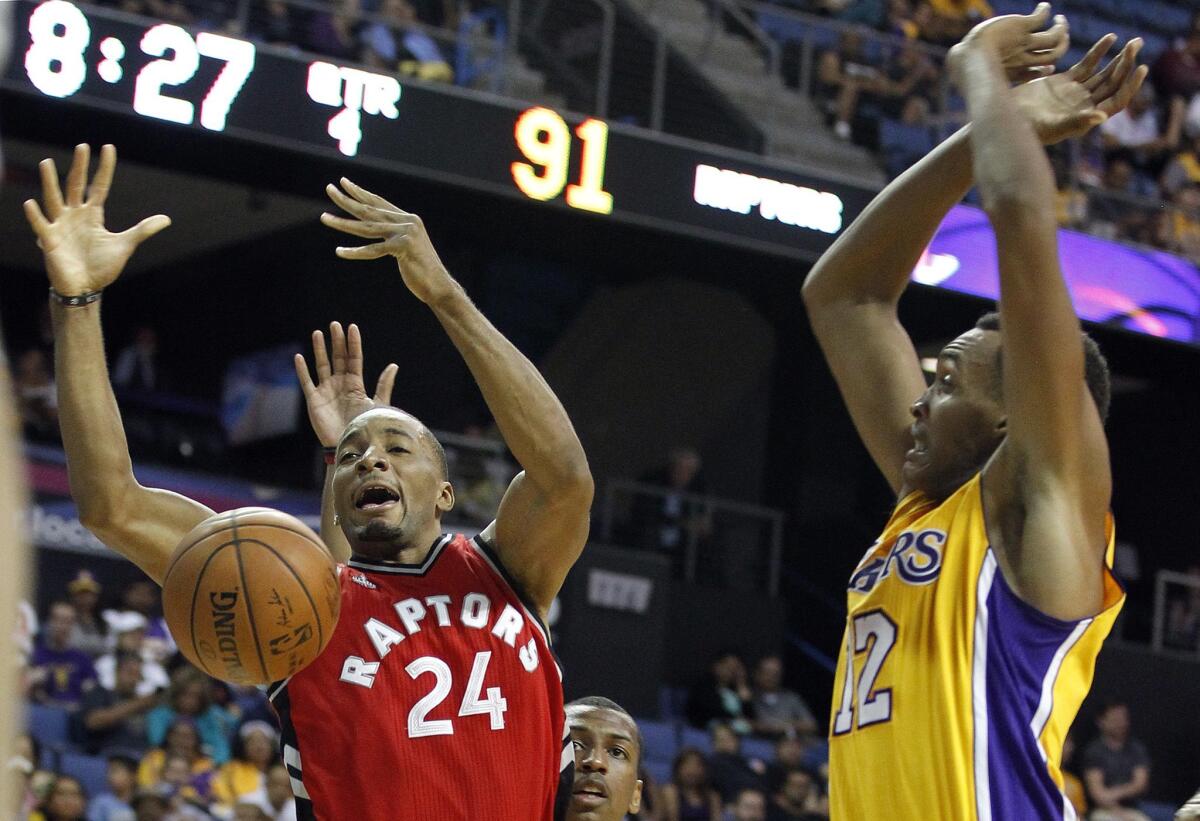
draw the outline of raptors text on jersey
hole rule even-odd
[[[551,821],[561,772],[572,756],[565,743],[561,676],[545,629],[532,606],[525,602],[489,545],[478,538],[444,535],[420,566],[379,563],[356,558],[340,568],[341,614],[332,639],[316,662],[268,691],[283,723],[284,761],[291,775],[300,817],[328,821]]]

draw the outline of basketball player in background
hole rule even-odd
[[[643,755],[642,737],[635,720],[624,708],[607,698],[595,696],[577,699],[566,705],[566,718],[575,759],[574,779],[566,821],[620,821],[630,814],[637,813],[641,805],[643,783],[638,777],[639,766]]]
[[[417,217],[407,214],[394,222],[381,243],[342,256],[397,255],[405,285],[434,311],[473,373],[511,451],[525,470],[514,479],[492,524],[475,540],[441,532],[441,518],[455,499],[440,444],[419,420],[394,408],[375,408],[356,417],[339,437],[332,493],[337,517],[354,556],[340,569],[341,613],[334,635],[316,663],[269,690],[284,727],[284,754],[301,818],[334,821],[550,820],[560,776],[572,759],[565,747],[561,680],[544,625],[545,613],[586,540],[593,485],[583,451],[562,407],[534,367],[487,322],[441,265]],[[40,163],[45,211],[30,199],[24,207],[44,254],[51,287],[61,424],[73,497],[86,527],[161,583],[170,556],[184,535],[213,511],[179,494],[141,486],[134,476],[120,417],[106,370],[99,312],[101,292],[117,278],[138,244],[169,225],[168,217],[156,215],[119,234],[104,229],[103,207],[115,170],[115,148],[105,145],[92,185],[87,189],[89,148],[77,146],[63,197],[53,160]],[[379,221],[332,220],[351,231],[379,231]],[[347,183],[356,198],[369,196]]]
[[[1124,598],[1110,571],[1114,534],[1109,509],[1111,481],[1103,420],[1110,399],[1107,367],[1095,344],[1081,333],[1058,262],[1052,173],[1041,144],[1081,135],[1124,107],[1146,75],[1135,63],[1141,40],[1132,40],[1104,70],[1096,69],[1116,37],[1106,36],[1071,70],[1010,90],[1008,81],[1042,73],[1067,47],[1067,27],[1061,17],[1046,31],[1050,8],[1044,3],[1031,15],[996,17],[976,27],[950,54],[949,67],[967,102],[971,123],[886,188],[810,272],[802,290],[815,332],[866,447],[899,497],[891,519],[849,579],[847,628],[836,674],[830,735],[830,811],[834,819],[1028,819],[1075,818],[1058,772],[1063,738],[1091,684],[1095,658]],[[914,346],[898,322],[897,305],[911,273],[945,213],[966,193],[974,178],[995,231],[1000,271],[1000,309],[943,348],[931,386],[926,387]]]

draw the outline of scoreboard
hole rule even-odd
[[[453,86],[411,82],[286,49],[62,0],[17,0],[12,58],[0,81],[3,91],[40,99],[51,112],[56,105],[81,106],[160,124],[164,141],[177,128],[211,135],[214,141],[239,139],[541,204],[592,220],[613,220],[805,261],[814,261],[867,205],[875,192],[839,179],[836,168],[817,173],[783,162]],[[1083,319],[1200,345],[1200,269],[1182,257],[1063,230],[1059,236],[1064,273],[1078,312]],[[998,290],[994,240],[985,215],[969,206],[957,206],[946,219],[914,274],[917,283],[994,299]]]
[[[8,90],[99,108],[166,124],[322,154],[432,180],[543,203],[604,219],[614,219],[805,259],[814,259],[865,205],[873,192],[807,175],[783,163],[539,106],[525,106],[485,93],[443,85],[401,82],[397,77],[337,64],[311,55],[208,32],[194,33],[179,26],[62,0],[18,1],[13,59],[1,83]]]

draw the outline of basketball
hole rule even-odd
[[[238,684],[267,684],[287,679],[317,658],[331,637],[338,618],[340,599],[334,561],[316,534],[296,517],[268,508],[245,507],[214,515],[190,530],[173,553],[163,584],[163,613],[183,655],[214,678]]]

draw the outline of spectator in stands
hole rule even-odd
[[[76,623],[75,610],[68,602],[60,601],[50,605],[41,639],[35,648],[30,663],[29,677],[33,699],[43,704],[73,711],[80,707],[85,693],[96,684],[96,676],[92,660],[86,653],[70,647],[70,640]]]
[[[633,512],[633,521],[639,545],[669,553],[680,559],[689,537],[704,538],[711,532],[711,523],[707,514],[697,503],[684,498],[684,494],[703,495],[707,489],[702,473],[702,462],[699,453],[691,448],[681,447],[671,451],[667,466],[646,472],[639,477],[639,482],[665,489],[667,493],[663,496],[643,494],[636,497]]]
[[[958,42],[976,23],[992,16],[994,12],[987,0],[926,0],[921,4],[929,7],[929,16],[922,30],[922,35],[926,40],[948,46]]]
[[[1134,167],[1125,153],[1119,153],[1110,157],[1103,178],[1103,191],[1093,192],[1088,201],[1088,231],[1103,238],[1135,240],[1146,237],[1150,227],[1149,217],[1145,211],[1131,204],[1129,199],[1134,193]]]
[[[35,440],[53,440],[58,438],[58,419],[56,386],[45,354],[40,348],[31,348],[18,356],[12,382],[25,435]]]
[[[106,778],[108,790],[92,798],[87,808],[87,821],[130,821],[134,813],[131,803],[136,787],[137,761],[124,755],[113,755],[108,757]]]
[[[68,598],[75,610],[76,622],[70,641],[70,646],[83,651],[94,658],[103,654],[108,648],[107,626],[97,611],[101,587],[90,571],[81,568],[67,586]]]
[[[1159,216],[1157,241],[1160,246],[1200,263],[1200,184],[1190,183],[1179,188],[1171,199],[1175,208],[1162,211]]]
[[[1172,597],[1169,602],[1163,640],[1165,646],[1193,652],[1200,648],[1200,588],[1191,587],[1181,595]],[[1200,567],[1194,566],[1188,569],[1188,574],[1200,581]]]
[[[291,785],[291,780],[286,768],[283,764],[275,762],[268,769],[264,788],[256,794],[245,796],[243,800],[261,806],[270,821],[297,821],[296,805]]]
[[[710,735],[712,751],[707,759],[707,766],[710,777],[710,783],[720,796],[723,803],[731,803],[743,789],[764,789],[765,762],[758,761],[750,762],[742,754],[740,737],[725,723],[715,723],[710,730]]]
[[[781,789],[788,773],[803,767],[805,751],[805,746],[797,736],[785,735],[776,740],[774,760],[768,764],[765,776],[766,785],[769,794],[774,794]]]
[[[168,799],[169,807],[168,821],[184,821],[184,819],[207,819],[211,817],[208,811],[210,801],[209,788],[211,772],[198,775],[191,771],[187,761],[183,756],[171,755],[166,758],[159,781],[154,787]]]
[[[317,12],[313,16],[310,28],[308,46],[317,53],[343,60],[359,60],[361,48],[358,35],[362,25],[360,14],[360,0],[334,0],[330,12]]]
[[[107,621],[111,612],[134,612],[146,617],[146,625],[143,649],[145,660],[166,664],[169,657],[176,652],[176,646],[163,617],[158,614],[160,589],[148,580],[142,579],[131,583],[122,591],[122,608],[117,611],[105,611],[104,615]]]
[[[213,781],[213,796],[218,804],[230,808],[243,798],[265,790],[267,773],[272,763],[277,759],[278,735],[274,727],[266,722],[255,720],[245,723],[240,727],[233,751],[233,758],[219,768]]]
[[[378,13],[381,20],[366,25],[361,34],[364,62],[378,68],[431,81],[453,82],[453,72],[438,44],[432,37],[413,25],[418,22],[416,12],[409,0],[382,0]]]
[[[139,756],[147,747],[147,714],[159,703],[158,693],[139,694],[137,689],[142,677],[143,662],[137,654],[119,653],[116,663],[115,679],[111,688],[99,684],[85,695],[77,720],[79,726],[76,736],[91,755],[107,749],[116,750]]]
[[[769,738],[795,734],[806,737],[815,733],[817,727],[815,717],[806,702],[794,691],[783,686],[784,671],[782,658],[774,653],[761,658],[755,668],[753,696],[754,733]]]
[[[819,56],[814,94],[816,101],[832,123],[835,135],[844,140],[851,140],[852,126],[856,117],[860,98],[865,93],[883,93],[887,86],[887,81],[880,69],[866,56],[862,35],[849,29],[841,34],[838,48],[825,51]]]
[[[1087,818],[1087,802],[1082,781],[1076,773],[1072,764],[1076,745],[1072,734],[1068,733],[1063,744],[1061,771],[1063,779],[1063,791],[1074,808],[1079,819]]]
[[[880,148],[889,178],[895,178],[932,150],[936,144],[934,129],[929,120],[929,102],[922,96],[911,96],[906,99],[899,119],[884,118],[880,125]]]
[[[685,710],[688,721],[695,727],[706,729],[712,721],[728,722],[731,728],[741,736],[751,731],[753,714],[753,693],[748,685],[745,665],[734,652],[724,652],[715,659],[710,669],[710,674],[693,686],[689,692]]]
[[[1169,162],[1163,172],[1160,182],[1160,186],[1164,194],[1170,196],[1187,184],[1200,184],[1200,133],[1186,140],[1182,148]],[[1200,100],[1200,95],[1195,99]]]
[[[917,19],[916,12],[912,0],[889,0],[887,7],[887,13],[882,28],[886,32],[904,37],[911,41],[917,40],[921,33],[921,22]],[[927,4],[920,4],[926,17],[931,13]]]
[[[167,814],[170,808],[168,798],[160,791],[147,788],[140,788],[135,792],[131,802],[135,815],[135,821],[167,821]]]
[[[1155,106],[1155,94],[1152,86],[1144,83],[1127,108],[1115,114],[1100,125],[1099,129],[1104,146],[1109,153],[1119,151],[1132,163],[1135,173],[1133,181],[1135,193],[1150,196],[1157,195],[1156,180],[1179,144],[1182,132],[1184,105],[1182,98],[1170,98],[1165,128],[1161,126],[1159,113]]]
[[[128,391],[138,391],[153,392],[159,385],[159,377],[157,361],[158,339],[156,331],[147,325],[136,329],[133,341],[120,352],[116,358],[111,377],[114,387]]]
[[[250,802],[239,802],[234,808],[232,816],[232,821],[271,821],[265,810],[257,804]]]
[[[1178,96],[1188,99],[1200,92],[1200,11],[1193,16],[1187,32],[1171,44],[1152,65],[1150,78],[1157,91],[1163,96],[1168,98]]]
[[[169,686],[170,680],[165,670],[146,649],[145,636],[148,621],[139,613],[129,611],[119,612],[107,611],[105,619],[115,642],[113,650],[96,660],[95,664],[99,685],[113,690],[115,683],[116,657],[123,653],[137,656],[142,662],[137,690],[137,695],[149,695],[165,689]]]
[[[186,788],[188,797],[210,794],[214,765],[212,759],[204,754],[194,722],[187,719],[179,719],[172,725],[162,746],[149,750],[143,757],[139,765],[137,778],[139,786],[153,788],[165,783],[173,795]]]
[[[828,818],[828,803],[826,797],[822,795],[815,774],[805,769],[798,769],[789,772],[781,788],[776,794],[768,815],[769,821],[818,821]]]
[[[695,748],[685,748],[676,755],[672,768],[672,780],[662,788],[663,810],[661,817],[662,821],[720,821],[722,808],[719,794],[710,786],[708,772],[703,754]]]
[[[226,711],[212,703],[207,678],[195,668],[183,667],[176,672],[168,690],[166,703],[154,708],[147,717],[147,736],[151,745],[158,746],[166,740],[169,728],[178,726],[180,719],[187,719],[187,723],[198,733],[199,740],[215,764],[220,765],[229,760],[231,753],[229,739],[234,723],[232,716]]]
[[[1130,737],[1130,719],[1127,705],[1120,702],[1109,702],[1102,707],[1096,721],[1100,734],[1085,750],[1082,763],[1088,801],[1094,807],[1091,817],[1092,821],[1148,821],[1148,817],[1137,809],[1138,800],[1144,795],[1149,785],[1150,760],[1143,743]]]
[[[283,0],[263,0],[263,2],[252,4],[249,22],[248,37],[270,44],[287,47],[294,47],[301,41],[300,28],[296,17],[297,11],[288,3]]]
[[[85,821],[85,814],[87,803],[85,791],[81,783],[73,777],[59,774],[55,777],[50,786],[37,811],[30,815],[29,821]]]
[[[1055,205],[1056,221],[1062,227],[1078,228],[1082,226],[1087,219],[1088,199],[1086,193],[1074,184],[1070,172],[1070,154],[1066,151],[1052,149],[1049,154],[1055,177],[1056,193]]]
[[[765,793],[758,789],[748,788],[738,793],[725,815],[725,821],[767,821],[767,813],[768,803]]]

